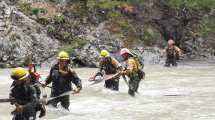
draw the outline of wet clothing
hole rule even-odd
[[[174,47],[166,47],[164,50],[164,51],[166,54],[166,59],[165,66],[168,67],[171,65],[173,66],[177,66],[177,59],[179,55],[181,50],[176,46],[172,46]]]
[[[36,118],[36,106],[39,101],[38,101],[35,88],[33,86],[25,84],[19,85],[14,84],[11,89],[10,96],[10,98],[14,98],[16,103],[23,106],[23,112],[19,113],[17,112],[13,113],[14,115],[13,119],[11,120],[35,120]]]
[[[112,90],[118,91],[119,89],[119,78],[115,78],[117,79],[106,80],[104,86],[106,88],[108,88]]]
[[[76,86],[76,87],[81,89],[82,87],[81,81],[79,77],[77,76],[76,72],[71,69],[70,65],[67,66],[66,71],[65,73],[60,70],[59,68],[59,64],[55,64],[51,69],[49,75],[46,80],[45,84],[47,85],[51,83],[52,81],[51,97],[55,97],[60,95],[66,92],[71,91],[72,91],[72,84],[73,82]],[[69,109],[70,102],[69,101],[69,94],[68,96],[64,96],[50,101],[47,103],[53,105],[55,108],[57,104],[58,103],[60,102],[62,106],[66,109]]]
[[[129,57],[131,58],[128,58],[126,68],[125,73],[129,78],[129,89],[128,91],[129,95],[134,96],[135,96],[135,92],[137,92],[139,87],[139,82],[140,84],[141,79],[138,74],[139,67],[137,63],[133,57]]]
[[[99,64],[100,72],[104,71],[106,75],[115,74],[117,73],[121,66],[120,64],[115,58],[111,57],[106,57],[102,58]],[[105,83],[104,87],[112,90],[118,91],[119,89],[119,77],[109,80],[105,81]]]
[[[176,56],[170,56],[166,58],[165,66],[168,67],[170,67],[170,65],[175,66],[177,66],[177,60]]]
[[[33,87],[34,87],[36,94],[37,99],[39,100],[40,99],[41,91],[39,85],[35,84],[37,83],[33,78],[32,80],[31,74],[29,74],[30,76],[29,75],[27,79],[26,82],[27,80],[26,84],[31,85]],[[40,111],[40,113],[39,117],[43,117],[46,113],[46,111],[45,107],[42,103],[38,102],[36,105],[36,112]],[[11,86],[11,88],[15,86],[16,84],[14,81]]]
[[[34,72],[30,72],[29,70],[29,74],[30,78],[28,79],[28,83],[34,85],[34,86],[36,90],[37,96],[40,100],[41,91],[39,85],[37,84],[39,81],[37,77],[36,77]]]
[[[57,107],[57,104],[60,103],[62,107],[68,110],[69,110],[70,100],[70,96],[68,95],[64,96],[48,101],[47,105],[48,104],[49,105],[50,103],[53,107]]]
[[[40,86],[37,84],[39,81],[38,73],[29,71],[30,78],[29,79],[29,84],[33,85],[35,89],[37,94],[37,98],[40,99],[41,93]],[[41,103],[38,103],[36,107],[36,111],[40,111],[40,113],[39,117],[41,117],[45,116],[46,112],[45,106]]]

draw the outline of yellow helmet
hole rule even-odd
[[[25,69],[21,67],[18,67],[14,69],[11,74],[11,77],[17,80],[26,80],[24,79],[28,77],[28,73]]]
[[[64,51],[63,51],[59,52],[59,53],[57,57],[57,59],[64,60],[69,60],[70,58],[68,53]]]
[[[109,56],[109,52],[107,50],[103,50],[100,52],[100,56],[103,57],[108,57]]]

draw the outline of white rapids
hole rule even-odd
[[[134,98],[129,96],[127,93],[127,86],[121,78],[119,92],[114,92],[103,88],[103,83],[101,83],[91,86],[89,82],[87,81],[90,76],[97,71],[97,69],[85,68],[75,69],[82,80],[83,84],[83,89],[80,94],[72,96],[71,97],[70,111],[63,110],[60,105],[58,109],[47,107],[47,115],[40,120],[215,120],[215,64],[202,62],[188,62],[186,63],[182,63],[176,68],[166,68],[160,65],[146,65],[144,69],[146,73],[146,80],[141,82],[139,92]],[[7,98],[9,93],[11,81],[10,76],[11,69],[0,69],[0,98]],[[10,113],[15,107],[7,103],[0,103],[0,120],[12,120]],[[49,72],[48,68],[38,70],[44,78]],[[45,89],[49,94],[49,87]]]

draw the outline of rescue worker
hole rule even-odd
[[[34,86],[37,94],[37,98],[40,99],[41,93],[40,87],[40,83],[39,81],[40,77],[41,77],[39,73],[37,73],[35,64],[29,64],[28,67],[29,76],[30,78],[28,80],[28,84],[30,84]],[[37,108],[36,106],[37,111],[40,111],[40,115],[39,116],[40,118],[44,116],[45,116],[46,112],[45,106],[41,103],[37,104]],[[46,97],[48,96],[44,96],[42,97]]]
[[[139,68],[140,70],[138,62],[135,59],[133,55],[129,49],[125,48],[123,48],[122,50],[121,48],[120,54],[124,59],[124,60],[128,61],[126,62],[126,66],[125,70],[121,71],[121,74],[124,75],[128,76],[129,79],[128,86],[129,87],[128,94],[132,96],[135,96],[135,92],[137,92],[139,87],[139,82],[140,84],[141,78],[139,76],[138,72]]]
[[[42,86],[44,87],[52,82],[51,97],[56,97],[57,98],[50,101],[48,101],[47,105],[49,105],[49,104],[55,107],[57,107],[57,104],[60,102],[62,106],[63,107],[68,110],[69,110],[70,100],[70,95],[66,95],[61,97],[59,97],[56,96],[58,96],[64,93],[72,91],[72,84],[73,82],[76,86],[76,89],[73,90],[73,94],[75,94],[79,93],[82,88],[82,86],[80,78],[79,78],[74,70],[72,70],[70,63],[70,58],[67,52],[63,51],[59,52],[59,53],[57,57],[58,61],[58,63],[53,66],[50,71],[49,75],[46,80],[44,85]]]
[[[102,50],[100,53],[100,59],[101,57],[99,64],[99,73],[102,73],[103,75],[106,74],[106,75],[115,74],[118,72],[120,72],[122,67],[121,66],[120,64],[114,57],[110,56],[109,52],[106,50]],[[117,91],[119,90],[119,77],[118,77],[108,80],[105,81],[104,87],[112,90]]]
[[[162,52],[161,56],[163,56],[166,52],[166,60],[165,65],[166,67],[170,67],[170,65],[175,66],[177,66],[177,59],[180,55],[181,57],[182,52],[180,48],[178,48],[175,44],[175,40],[174,42],[171,38],[169,41],[168,39],[168,45]]]
[[[27,71],[24,68],[18,67],[12,71],[11,77],[14,81],[13,85],[11,88],[10,94],[9,96],[11,100],[12,98],[11,104],[15,104],[16,108],[12,113],[14,116],[12,120],[35,120],[36,118],[36,105],[37,105],[39,101],[38,101],[36,92],[35,88],[31,85],[26,83],[29,75]]]

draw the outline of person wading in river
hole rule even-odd
[[[182,53],[181,49],[176,46],[174,41],[171,39],[169,40],[168,41],[168,45],[162,52],[161,56],[163,56],[166,52],[166,59],[165,66],[168,67],[172,64],[172,66],[177,66],[177,58],[179,55],[180,57]]]
[[[38,100],[39,98],[40,100],[41,93],[42,93],[40,89],[40,85],[41,85],[39,81],[40,77],[41,77],[40,75],[36,70],[36,65],[32,63],[31,62],[28,66],[28,71],[30,79],[29,77],[28,82],[28,83],[34,86],[36,90]],[[40,111],[40,115],[39,116],[40,118],[44,116],[45,116],[46,112],[45,106],[41,103],[39,104],[37,104],[37,111]],[[42,97],[46,97],[48,96],[44,96]]]
[[[128,94],[132,96],[135,96],[135,92],[137,92],[139,87],[139,84],[142,78],[140,77],[138,72],[141,70],[140,64],[138,62],[134,57],[130,50],[126,48],[122,48],[124,49],[121,49],[120,54],[127,62],[125,70],[121,71],[121,74],[124,75],[128,76],[129,77],[129,81],[128,86],[129,87]]]
[[[44,85],[42,86],[44,87],[52,82],[51,97],[56,97],[64,93],[72,91],[72,84],[73,82],[76,86],[76,89],[73,90],[73,94],[75,94],[79,93],[82,88],[82,84],[80,78],[79,78],[74,70],[72,70],[70,63],[70,58],[67,52],[63,51],[60,51],[57,57],[58,61],[58,63],[53,66],[50,71],[49,75],[46,80]],[[70,95],[64,95],[66,96],[59,97],[52,100],[48,101],[47,105],[49,105],[49,104],[55,107],[57,107],[57,104],[60,102],[62,106],[63,107],[68,110],[69,110],[70,100]]]
[[[29,64],[28,76],[27,77],[25,84],[27,84],[33,86],[35,88],[37,96],[37,99],[40,99],[41,91],[39,86],[41,86],[37,83],[39,82],[38,80],[40,76],[36,71],[35,65],[33,64]],[[46,112],[45,106],[41,103],[38,102],[37,106],[36,104],[36,111],[40,111],[40,115],[39,116],[40,118],[44,116],[45,116]],[[16,81],[14,81],[11,86],[11,88],[15,86],[16,85]],[[33,65],[34,67],[34,71],[32,71]]]
[[[106,74],[107,75],[115,74],[120,71],[122,67],[121,66],[120,64],[114,57],[110,56],[109,52],[106,50],[101,50],[100,54],[99,69],[99,73],[103,74],[102,75]],[[113,78],[109,80],[106,80],[104,86],[104,87],[112,90],[117,91],[119,90],[119,77],[115,77],[117,78]]]
[[[11,90],[9,96],[11,100],[11,104],[13,104],[17,107],[16,108],[12,113],[14,116],[12,120],[35,120],[36,118],[36,108],[38,103],[39,103],[36,92],[35,87],[27,83],[27,82],[29,75],[27,71],[23,68],[19,67],[17,68],[15,68],[12,72],[11,77],[14,81],[13,85],[11,86]]]

